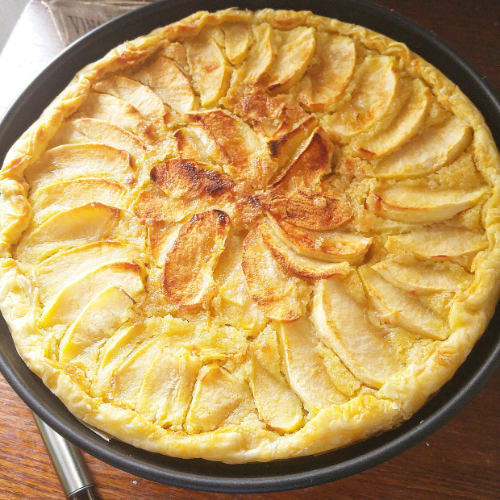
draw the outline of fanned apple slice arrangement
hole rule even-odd
[[[247,425],[262,428],[276,436],[298,433],[320,412],[372,394],[451,335],[450,308],[475,281],[476,261],[489,244],[483,225],[483,211],[492,187],[478,167],[472,126],[433,91],[429,83],[403,64],[397,51],[382,54],[345,30],[339,33],[293,23],[277,25],[235,11],[227,18],[214,18],[202,28],[188,28],[171,39],[165,39],[150,56],[95,79],[82,104],[65,119],[41,156],[24,171],[34,216],[13,253],[37,289],[35,312],[46,356],[76,381],[89,396],[136,414],[151,424],[177,433],[178,438]]]

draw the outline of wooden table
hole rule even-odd
[[[487,499],[500,498],[500,373],[497,373],[470,404],[455,418],[432,436],[405,453],[379,466],[350,478],[324,485],[290,492],[259,495],[212,494],[175,488],[155,483],[127,474],[86,455],[101,500],[222,499],[250,499],[287,500],[310,498],[321,500],[340,499],[407,499],[411,500],[466,499]],[[498,91],[500,87],[500,1],[493,0],[376,0],[378,4],[391,8],[419,22],[447,41],[472,62]],[[4,380],[0,376],[0,499],[11,500],[17,499],[62,500],[63,494],[30,412]],[[39,0],[32,0],[0,58],[0,116],[4,112],[17,94],[63,48],[49,15]]]

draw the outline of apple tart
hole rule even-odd
[[[78,419],[113,437],[151,451],[184,458],[199,457],[231,463],[284,459],[332,450],[392,428],[409,418],[454,374],[485,329],[496,305],[500,270],[499,231],[499,154],[481,114],[450,80],[403,45],[367,29],[303,12],[263,10],[256,13],[231,9],[214,13],[201,12],[118,47],[81,71],[7,154],[0,179],[1,307],[21,357]]]

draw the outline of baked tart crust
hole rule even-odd
[[[112,436],[147,450],[183,458],[202,458],[234,463],[283,459],[329,451],[392,428],[411,416],[455,373],[487,326],[497,301],[500,269],[499,230],[499,154],[481,114],[453,83],[404,45],[365,28],[303,12],[263,10],[255,13],[230,9],[214,13],[201,12],[118,47],[81,71],[9,151],[0,176],[0,304],[21,357],[78,419]]]

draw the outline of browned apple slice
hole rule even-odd
[[[216,292],[217,288],[213,276],[213,272],[220,256],[224,249],[224,245],[230,226],[229,217],[220,210],[211,210],[194,216],[182,226],[171,250],[167,255],[164,267],[163,280],[163,289],[167,299],[182,308],[190,309],[202,307],[207,307],[210,300]]]
[[[464,270],[461,266],[450,263],[431,263],[417,262],[407,265],[387,260],[373,265],[372,269],[376,271],[388,282],[407,292],[415,294],[429,294],[438,293],[443,291],[452,292],[457,292],[470,286],[474,278],[474,275]]]
[[[107,262],[122,261],[132,260],[138,254],[137,250],[123,243],[111,241],[98,241],[65,251],[59,252],[45,260],[34,268],[33,272],[36,280],[40,300],[43,305],[77,276],[99,263],[103,264]]]
[[[334,229],[351,219],[353,215],[352,209],[349,203],[344,199],[325,194],[305,188],[289,193],[283,193],[279,190],[271,190],[257,197],[260,204],[274,216],[278,219],[305,229],[320,230]]]
[[[354,76],[357,82],[349,100],[339,107],[333,115],[326,115],[321,122],[326,131],[336,135],[342,140],[349,138],[365,130],[384,117],[391,107],[397,94],[398,73],[394,59],[386,56],[368,56],[358,67]]]
[[[201,105],[204,107],[208,107],[215,103],[226,94],[229,87],[231,73],[231,69],[227,62],[221,49],[212,37],[203,31],[195,37],[187,38],[184,43],[186,50],[188,62],[194,85],[199,90]]]
[[[442,318],[433,312],[416,298],[394,286],[385,280],[376,272],[367,266],[363,266],[359,269],[359,273],[371,301],[382,316],[382,319],[388,324],[398,326],[416,334],[431,338],[437,340],[443,340],[447,338],[451,332],[448,323]]]
[[[311,136],[297,157],[290,165],[284,174],[273,184],[272,188],[278,188],[282,190],[288,190],[299,189],[305,187],[312,187],[316,185],[320,182],[321,178],[331,172],[331,164],[334,146],[328,139],[321,128],[317,128]]]
[[[254,229],[248,233],[243,244],[242,267],[250,295],[267,317],[281,321],[294,321],[301,317],[304,312],[307,300],[307,288],[303,282],[281,267],[276,261],[262,240],[258,229]]]
[[[178,129],[175,133],[174,136],[177,146],[177,156],[186,160],[193,160],[206,163],[209,158],[205,151],[205,146],[200,135],[196,133],[199,127],[193,126]]]
[[[391,153],[414,137],[421,129],[429,111],[431,100],[431,91],[418,79],[401,81],[401,90],[395,100],[393,108],[385,119],[380,121],[380,125],[376,125],[370,130],[354,138],[350,146],[354,153],[363,158],[374,159]]]
[[[252,398],[248,386],[226,370],[214,363],[204,367],[200,370],[193,394],[193,398],[185,422],[185,427],[188,433],[194,434],[216,430],[241,405]]]
[[[146,418],[162,427],[174,427],[180,429],[183,423],[191,401],[192,393],[201,365],[201,359],[188,354],[173,355],[166,347],[157,354],[144,378],[136,404],[136,411]]]
[[[342,361],[357,378],[371,387],[379,388],[386,379],[401,368],[391,351],[389,343],[384,338],[384,332],[377,328],[369,322],[366,316],[364,307],[353,299],[348,293],[345,284],[337,278],[333,278],[326,280],[318,281],[315,285],[313,305],[311,313],[311,319],[321,340],[336,353]]]
[[[64,123],[50,144],[51,148],[65,144],[78,143],[99,143],[108,145],[118,150],[122,150],[127,152],[137,161],[143,161],[147,148],[145,144],[141,142],[139,138],[122,128],[106,121],[89,118],[79,118]]]
[[[116,75],[96,83],[92,88],[98,92],[109,94],[130,104],[139,111],[142,116],[148,120],[155,123],[163,128],[169,121],[170,113],[156,93],[146,86],[141,84],[136,81],[126,77]]]
[[[83,350],[89,346],[102,341],[112,336],[118,328],[126,322],[132,315],[132,307],[135,301],[121,289],[114,286],[105,289],[98,293],[84,308],[64,336],[59,347],[59,362],[67,363],[82,353]]]
[[[313,62],[294,90],[300,102],[312,111],[317,112],[324,111],[338,101],[347,87],[353,75],[356,61],[356,51],[354,42],[349,37],[337,36],[332,36],[328,33],[316,32],[316,51]]]
[[[300,228],[286,222],[278,220],[270,216],[268,221],[275,235],[282,241],[293,249],[297,254],[323,260],[330,262],[347,262],[354,265],[361,263],[371,245],[372,239],[368,238],[352,233],[342,233],[335,231],[312,231]]]
[[[315,413],[321,409],[346,402],[348,398],[339,391],[329,374],[324,361],[317,349],[318,342],[310,323],[307,319],[302,318],[295,322],[287,324],[279,324],[278,329],[279,338],[284,354],[286,374],[291,387],[303,402],[306,409],[310,412]]]
[[[186,75],[176,63],[170,59],[162,57],[158,57],[152,64],[148,65],[129,77],[151,88],[154,93],[158,95],[163,102],[179,113],[185,113],[198,108],[198,102],[190,81]]]
[[[41,186],[54,183],[58,180],[67,181],[73,179],[85,177],[95,177],[104,178],[124,184],[130,184],[134,182],[135,177],[132,169],[130,156],[124,151],[120,151],[104,144],[71,144],[57,147],[49,150],[41,156],[39,160],[27,168],[24,173],[27,181],[30,185],[32,192]]]
[[[123,100],[108,94],[102,94],[90,92],[78,112],[79,117],[86,117],[105,121],[118,126],[128,131],[142,139],[150,139],[152,129],[150,123],[146,121],[139,111],[135,107]]]
[[[310,279],[324,279],[336,275],[347,275],[350,271],[350,267],[347,262],[337,263],[326,262],[299,255],[277,237],[276,237],[268,224],[263,223],[258,227],[263,241],[279,264],[292,273],[300,277]]]
[[[16,249],[16,258],[22,261],[40,261],[56,251],[84,244],[92,241],[106,239],[119,223],[121,210],[98,203],[91,203],[67,211],[58,213],[50,218],[33,231],[25,235]]]
[[[474,206],[489,192],[489,188],[483,187],[471,191],[448,189],[429,189],[426,183],[414,184],[408,184],[403,182],[376,189],[367,199],[367,205],[376,215],[398,221],[417,223],[439,222],[448,219],[465,210]]]
[[[488,247],[488,241],[484,234],[473,232],[465,229],[449,227],[441,225],[435,225],[429,227],[416,230],[412,232],[399,235],[389,236],[385,246],[388,251],[392,253],[397,253],[403,251],[408,251],[414,254],[417,258],[424,259],[430,259],[434,261],[450,261],[468,265],[479,251],[483,250]]]
[[[233,65],[238,66],[244,59],[251,42],[251,38],[249,29],[247,25],[243,23],[226,23],[221,26],[224,33],[224,38],[226,54],[228,59]]]
[[[298,27],[289,31],[281,31],[275,30],[273,35],[277,38],[275,43],[279,48],[275,59],[269,71],[270,77],[267,87],[268,91],[273,92],[285,92],[298,82],[307,69],[314,55],[316,46],[315,37],[315,29],[308,27]]]
[[[170,197],[177,198],[181,198],[185,200],[198,199],[205,199],[214,200],[231,192],[234,188],[235,184],[229,176],[223,173],[213,169],[210,165],[192,160],[185,160],[175,157],[153,167],[150,173],[151,180]]]
[[[64,287],[52,300],[47,303],[39,320],[39,325],[43,328],[63,323],[73,323],[90,301],[94,297],[105,288],[113,286],[123,289],[132,299],[143,291],[143,279],[145,272],[141,264],[135,261],[130,262],[116,262],[104,264],[78,276]]]
[[[213,148],[208,150],[213,160],[221,165],[229,176],[238,181],[247,181],[255,188],[264,187],[272,176],[277,166],[269,157],[266,150],[260,142],[251,127],[238,118],[224,111],[218,109],[202,113],[190,113],[185,116],[190,123],[200,125],[213,144]]]
[[[472,129],[454,115],[442,124],[426,128],[409,142],[393,153],[375,162],[374,172],[377,177],[384,178],[399,178],[416,177],[432,173],[454,161],[470,143],[472,136]]]

